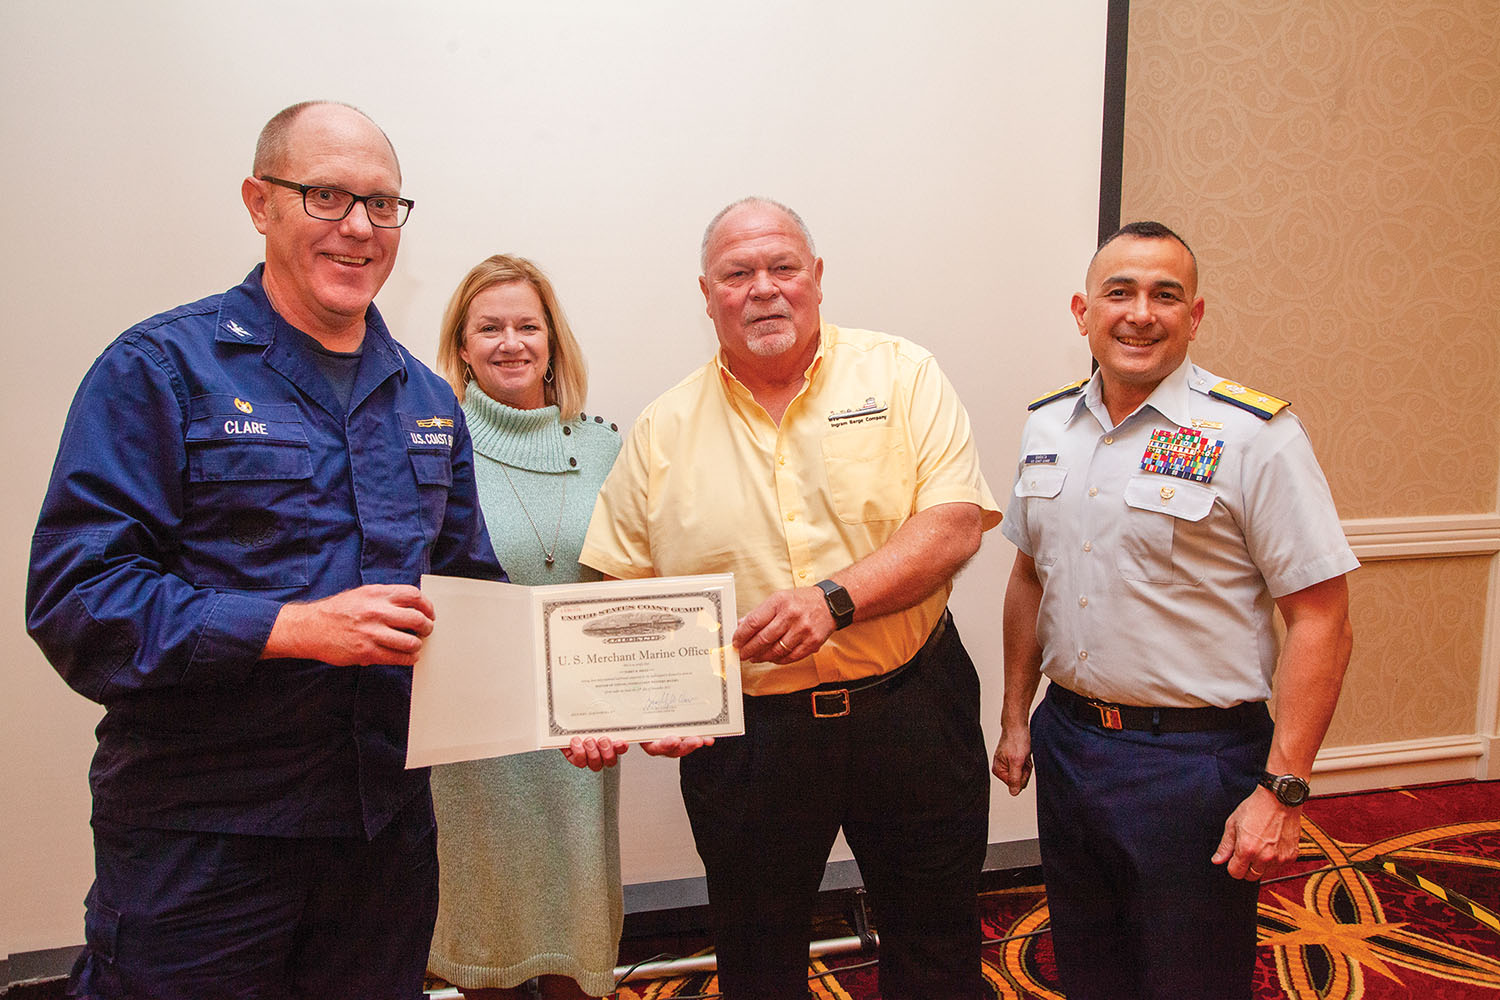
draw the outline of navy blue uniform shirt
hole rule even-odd
[[[418,584],[422,572],[502,579],[477,502],[468,429],[450,387],[392,339],[374,306],[368,308],[360,363],[347,411],[293,328],[270,307],[258,267],[236,288],[151,318],[123,334],[93,363],[72,404],[32,545],[27,595],[27,628],[70,687],[106,708],[91,772],[95,816],[157,828],[284,836],[375,835],[400,807],[427,789],[427,771],[404,769],[412,670],[396,666],[336,667],[311,660],[258,660],[282,603],[323,597],[365,584]]]

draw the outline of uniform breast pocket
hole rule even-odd
[[[452,465],[448,451],[437,452],[411,448],[408,453],[417,486],[424,534],[428,544],[435,541],[443,523],[452,486]]]
[[[832,505],[839,519],[849,525],[907,518],[912,510],[914,494],[914,472],[909,448],[904,438],[883,425],[836,430],[822,440],[822,449]]]
[[[1026,525],[1034,547],[1033,558],[1039,565],[1050,566],[1057,561],[1063,526],[1058,523],[1061,517],[1060,498],[1068,473],[1067,467],[1047,466],[1025,466],[1013,489],[1013,495],[1026,501],[1025,508]]]
[[[453,474],[453,450],[456,440],[456,416],[426,415],[416,411],[400,410],[398,417],[409,465],[412,471],[415,494],[397,488],[390,491],[385,501],[400,505],[402,512],[399,519],[405,521],[414,513],[419,522],[422,541],[426,543],[423,557],[424,565],[441,530],[452,490]],[[412,511],[410,500],[415,495],[416,511]]]
[[[213,397],[194,401],[186,442],[188,468],[183,517],[181,554],[183,575],[199,585],[243,589],[269,589],[307,585],[309,573],[307,538],[312,470],[311,450],[294,406],[270,405],[228,411]],[[236,399],[241,408],[252,406]]]
[[[1157,584],[1196,584],[1202,582],[1205,566],[1191,557],[1190,539],[1213,508],[1217,493],[1209,487],[1189,481],[1152,473],[1138,473],[1128,481],[1124,495],[1126,507],[1124,528],[1117,559],[1118,569],[1124,579]]]

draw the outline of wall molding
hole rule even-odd
[[[1500,558],[1491,563],[1486,600],[1486,611],[1476,705],[1476,731],[1485,742],[1477,777],[1486,778],[1500,778]]]
[[[1461,734],[1453,736],[1326,748],[1319,752],[1312,769],[1314,791],[1318,794],[1347,792],[1485,777],[1483,773],[1490,741],[1481,735]]]
[[[1475,736],[1433,741],[1414,741],[1333,750],[1318,760],[1340,782],[1356,782],[1344,790],[1371,787],[1356,780],[1361,771],[1389,764],[1399,769],[1450,772],[1461,759],[1473,758],[1471,769],[1457,777],[1500,778],[1500,673],[1500,558],[1490,565],[1476,697]],[[1353,551],[1362,562],[1495,555],[1500,552],[1500,513],[1482,513],[1343,520],[1343,529]]]
[[[1438,558],[1469,555],[1493,555],[1500,551],[1500,513],[1356,519],[1342,521],[1344,533],[1359,560]]]

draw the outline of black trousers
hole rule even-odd
[[[839,718],[814,718],[809,693],[746,699],[746,734],[699,750],[681,760],[681,785],[699,854],[705,865],[722,992],[728,1000],[806,998],[811,915],[831,847],[841,827],[859,865],[880,937],[880,989],[885,1000],[932,998],[961,1000],[982,995],[978,891],[987,838],[989,782],[988,760],[980,726],[978,677],[952,623],[899,677],[851,696],[850,715]]]
[[[1037,786],[1039,838],[1049,907],[1052,943],[1063,990],[1070,1000],[1230,1000],[1251,997],[1256,945],[1258,882],[1234,879],[1211,861],[1229,815],[1254,789],[1269,748],[1273,725],[1264,707],[1242,728],[1219,732],[1159,733],[1107,730],[1078,722],[1060,708],[1050,690],[1030,721]]]

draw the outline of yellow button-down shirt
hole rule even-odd
[[[824,323],[804,387],[777,424],[717,357],[646,407],[628,437],[598,499],[580,561],[619,578],[732,572],[739,611],[745,613],[776,591],[814,584],[877,550],[915,512],[949,502],[979,504],[986,531],[1000,522],[1000,510],[980,470],[967,413],[931,353],[901,338]],[[742,677],[746,693],[761,695],[800,690],[831,680],[860,678],[892,670],[915,655],[946,607],[951,582],[909,610],[859,622],[834,633],[818,653],[789,665],[743,664]]]

